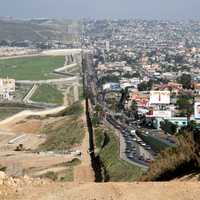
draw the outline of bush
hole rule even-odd
[[[42,178],[46,178],[50,179],[54,181],[56,181],[58,178],[57,174],[54,172],[50,171],[45,174],[40,177]]]
[[[143,181],[167,181],[178,177],[191,172],[198,169],[200,165],[200,162],[198,162],[198,158],[199,156],[197,152],[197,147],[194,139],[191,134],[188,133],[187,135],[183,136],[179,136],[178,141],[178,146],[176,147],[171,148],[167,149],[166,150],[161,152],[157,159],[154,161],[150,167],[149,171],[140,179]]]

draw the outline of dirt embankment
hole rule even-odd
[[[25,179],[14,179],[5,177],[0,179],[0,199],[5,200],[53,200],[51,199],[60,200],[125,200],[199,200],[200,194],[200,184],[196,182],[164,182],[160,183],[156,182],[149,182],[119,183],[103,183],[99,184],[95,183],[57,183],[43,180],[39,179],[36,180],[25,177]]]

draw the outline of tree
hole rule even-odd
[[[187,129],[190,131],[194,131],[195,130],[197,126],[197,122],[193,120],[191,120],[188,124]]]
[[[103,110],[102,106],[99,104],[98,104],[94,107],[95,115],[94,113],[96,121],[100,121],[101,117],[102,119]]]
[[[153,85],[153,81],[151,80],[147,81],[149,82],[145,82],[145,81],[140,83],[139,85],[138,83],[138,90],[141,91],[147,91],[151,90]]]
[[[192,100],[190,96],[183,95],[179,96],[179,97],[176,104],[177,104],[178,107],[181,112],[181,115],[185,116],[190,117],[190,116],[193,112],[193,105]]]
[[[134,99],[131,104],[131,110],[134,112],[136,112],[138,109],[137,103]]]
[[[160,125],[161,129],[166,133],[172,134],[172,135],[176,133],[177,131],[177,125],[167,120],[165,120],[161,122]]]
[[[104,76],[100,79],[100,83],[103,84],[110,82],[114,82],[118,83],[119,81],[119,77],[118,77],[114,75],[111,74]]]
[[[92,124],[95,128],[96,127],[99,125],[101,120],[100,119],[98,115],[96,114],[94,114],[92,118]]]
[[[181,84],[182,84],[184,89],[191,89],[191,75],[187,74],[183,74],[183,75],[179,77],[177,81]]]
[[[134,100],[133,100],[130,107],[131,110],[129,112],[129,116],[131,117],[138,118],[138,106],[136,101]]]

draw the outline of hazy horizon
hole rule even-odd
[[[52,0],[22,0],[18,1],[8,0],[0,0],[1,4],[0,9],[0,16],[3,17],[8,16],[16,18],[65,18],[74,19],[89,18],[100,19],[105,18],[118,19],[122,18],[123,19],[135,18],[144,19],[181,20],[191,20],[189,19],[200,20],[200,14],[199,10],[200,6],[200,0],[170,0],[166,1],[162,0],[103,0],[58,0],[60,1]]]

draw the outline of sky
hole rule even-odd
[[[0,17],[9,16],[17,18],[67,18],[71,19],[92,18],[99,19],[103,18],[120,19],[132,18],[147,19],[156,19],[179,20],[200,19],[200,0],[0,0]]]

